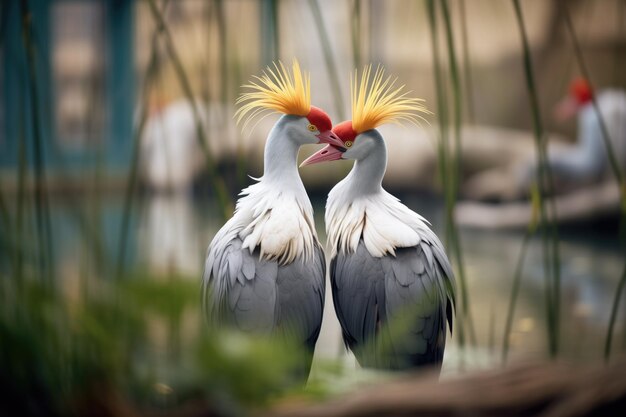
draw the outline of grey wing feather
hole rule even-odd
[[[431,242],[433,237],[429,236],[414,247],[397,249],[395,255],[376,258],[371,256],[361,240],[354,254],[339,253],[331,262],[331,279],[335,308],[342,327],[345,343],[354,351],[362,365],[395,369],[403,369],[407,367],[441,363],[445,344],[445,323],[446,317],[452,327],[452,312],[450,305],[454,303],[454,278],[448,261],[438,240]],[[367,348],[368,344],[375,349],[373,354]],[[376,346],[371,345],[376,338]]]
[[[213,242],[209,250],[203,276],[203,299],[204,309],[210,323],[214,325],[231,325],[244,331],[253,331],[263,333],[268,333],[273,330],[276,320],[277,298],[276,281],[278,273],[278,266],[276,262],[260,260],[258,254],[242,248],[242,240],[236,237],[222,245]]]
[[[324,302],[325,280],[325,260],[323,251],[318,244],[312,261],[306,262],[301,256],[288,265],[280,265],[275,261],[260,260],[258,249],[253,252],[242,248],[242,240],[234,233],[227,233],[221,230],[214,239],[209,248],[205,264],[202,289],[204,309],[211,325],[233,325],[241,330],[267,333],[276,331],[287,332],[296,337],[295,341],[302,341],[312,352],[320,330]]]
[[[438,264],[429,256],[430,248],[422,243],[414,247],[397,249],[395,257],[384,257],[383,262],[389,264],[385,269],[386,307],[387,315],[390,322],[388,339],[392,368],[399,369],[415,366],[441,364],[445,345],[445,322],[446,306],[448,302],[440,277]]]
[[[281,266],[278,271],[277,285],[278,289],[278,302],[279,312],[278,323],[284,330],[292,334],[299,340],[304,340],[310,351],[312,353],[320,331],[324,305],[325,289],[325,280],[326,266],[324,254],[322,247],[316,246],[313,260],[305,263],[302,258],[298,258],[289,265]]]
[[[331,282],[334,307],[342,328],[343,340],[348,347],[356,353],[360,347],[367,343],[375,334],[379,323],[385,319],[379,315],[386,313],[380,306],[384,299],[382,291],[383,275],[380,262],[371,256],[361,241],[353,254],[338,253],[331,261]]]

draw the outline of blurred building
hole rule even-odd
[[[431,35],[424,1],[405,0],[305,1],[257,0],[27,0],[4,0],[0,2],[0,170],[10,174],[1,178],[7,181],[19,166],[21,136],[24,140],[27,159],[33,161],[35,135],[40,136],[45,166],[81,172],[81,167],[105,166],[109,173],[124,172],[131,158],[143,89],[154,44],[157,48],[159,72],[148,99],[162,105],[186,98],[163,36],[153,43],[158,29],[150,5],[166,6],[164,15],[171,39],[193,92],[214,114],[209,123],[208,142],[213,147],[226,143],[252,156],[245,167],[261,163],[260,153],[267,130],[257,129],[248,140],[232,123],[233,104],[243,85],[266,64],[279,57],[287,62],[296,56],[312,75],[314,104],[326,109],[336,122],[349,115],[349,72],[366,63],[381,63],[426,102],[431,111],[437,108],[433,74]],[[449,1],[455,42],[465,88],[463,118],[465,123],[531,131],[532,126],[524,80],[519,33],[511,3],[494,0]],[[539,97],[544,114],[561,98],[568,80],[578,73],[563,18],[563,4],[568,3],[596,87],[626,86],[625,58],[626,34],[621,0],[525,0],[522,4],[534,60]],[[432,151],[432,144],[412,131],[403,139],[388,142],[392,153],[416,155]],[[23,4],[30,9],[31,48],[34,58],[37,106],[33,106],[33,91],[23,30]],[[449,79],[443,21],[439,23],[442,78]],[[556,126],[545,116],[546,129],[572,137],[575,125]],[[413,172],[414,160],[397,164],[399,173]],[[484,154],[497,157],[501,150],[490,147]],[[312,178],[323,170],[311,167]],[[245,172],[259,175],[258,166]],[[423,146],[407,152],[418,141]],[[436,116],[428,120],[436,127]],[[429,173],[433,166],[422,164]]]
[[[108,167],[127,167],[131,152],[135,82],[134,73],[133,23],[133,2],[128,0],[89,1],[33,0],[27,2],[28,11],[23,8],[26,3],[12,0],[2,2],[0,62],[0,168],[16,167],[20,159],[19,145],[24,137],[26,159],[32,163],[35,153],[35,139],[39,137],[44,165],[51,168],[62,166],[70,170],[95,165],[99,155]],[[23,17],[26,12],[30,12],[29,26],[23,25]],[[30,37],[24,37],[24,29],[30,28]]]

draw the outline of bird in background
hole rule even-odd
[[[203,306],[210,323],[219,326],[231,326],[241,331],[284,336],[301,345],[308,354],[305,360],[305,371],[308,376],[313,350],[320,331],[325,293],[325,256],[316,234],[312,207],[298,172],[297,157],[300,146],[305,144],[326,143],[338,145],[343,144],[332,131],[332,121],[324,111],[311,105],[309,75],[301,71],[298,61],[294,59],[291,72],[280,62],[246,85],[249,91],[241,95],[236,103],[241,105],[236,114],[238,124],[244,119],[243,128],[256,117],[268,112],[283,113],[270,132],[265,145],[263,175],[257,182],[242,191],[233,216],[217,233],[209,246],[202,281]]]
[[[400,370],[431,365],[440,368],[444,355],[447,321],[451,332],[455,299],[455,283],[452,269],[442,244],[423,217],[409,209],[381,186],[387,163],[386,141],[376,128],[382,124],[403,121],[417,123],[420,113],[427,112],[420,99],[411,98],[379,67],[372,78],[371,66],[366,66],[359,81],[357,72],[351,82],[352,119],[336,125],[333,130],[342,141],[343,145],[330,144],[308,158],[302,165],[345,159],[356,161],[350,173],[330,191],[326,206],[325,221],[331,255],[330,272],[333,301],[346,346],[351,349],[362,366],[393,370]]]
[[[592,102],[594,94],[590,85],[584,78],[576,78],[570,84],[568,94],[557,104],[554,114],[556,121],[563,122],[577,115],[578,131],[578,140],[576,145],[565,150],[551,150],[549,154],[549,162],[553,171],[558,178],[562,178],[579,183],[596,180],[608,173],[609,163],[599,118]],[[626,168],[626,92],[618,89],[606,89],[598,92],[596,96],[598,107],[606,125],[607,131],[621,169]]]

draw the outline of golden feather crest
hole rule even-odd
[[[419,124],[419,120],[424,120],[418,113],[430,113],[423,104],[422,99],[408,97],[409,92],[403,92],[405,86],[395,87],[397,78],[385,77],[384,70],[381,66],[377,67],[375,74],[371,78],[371,64],[364,68],[360,80],[356,69],[351,81],[352,128],[355,132],[360,133],[377,127],[386,123],[393,123],[408,122],[414,124]]]
[[[261,76],[255,76],[253,81],[243,86],[252,90],[241,94],[235,103],[242,106],[236,111],[235,116],[238,124],[245,118],[244,129],[248,123],[261,113],[269,111],[302,116],[306,116],[309,112],[311,107],[310,84],[310,75],[302,72],[298,61],[294,58],[291,72],[286,68],[281,61],[273,64],[274,69],[268,66]]]

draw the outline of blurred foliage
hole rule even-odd
[[[144,409],[158,407],[173,408],[189,402],[200,403],[209,410],[222,414],[241,414],[246,408],[263,406],[284,394],[299,392],[303,387],[297,376],[297,348],[288,343],[235,333],[210,331],[199,316],[196,281],[177,278],[161,281],[145,276],[134,276],[119,283],[99,281],[86,291],[88,295],[78,300],[49,291],[37,281],[28,281],[19,289],[12,285],[12,280],[3,279],[0,313],[0,415],[82,415],[86,407],[96,407],[102,403],[112,416],[124,408]],[[164,328],[167,336],[165,344],[159,342],[160,328]],[[319,385],[312,393],[321,395],[325,392]],[[188,326],[195,321],[186,314],[197,316],[196,326]]]

